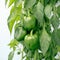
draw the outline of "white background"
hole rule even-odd
[[[9,10],[6,6],[5,8],[5,0],[0,0],[0,60],[8,60],[8,55],[10,51],[10,49],[8,45],[8,43],[9,43],[11,38],[10,33],[8,29],[7,23],[7,19],[9,15],[10,9]],[[20,57],[15,54],[14,59],[12,60],[19,60]],[[13,36],[12,35],[12,37],[13,37]]]

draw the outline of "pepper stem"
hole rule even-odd
[[[44,21],[43,31],[44,29],[45,31],[45,26],[46,26]]]
[[[28,9],[28,17],[30,17],[30,11]]]
[[[34,34],[33,33],[33,30],[31,30],[30,35]]]

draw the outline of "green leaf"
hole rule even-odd
[[[36,0],[25,0],[24,5],[25,9],[31,8],[36,2]]]
[[[15,24],[15,28],[14,26],[15,29],[19,27],[23,27],[23,20],[20,20],[20,22]]]
[[[11,12],[10,10],[10,14],[7,21],[8,23],[8,27],[10,31],[11,34],[12,30],[14,24],[17,19],[19,19],[19,18],[21,11],[22,8],[20,7],[12,7]]]
[[[52,25],[54,28],[55,29],[57,29],[59,25],[60,21],[59,23],[59,16],[58,18],[57,14],[54,14],[50,20]]]
[[[60,51],[60,46],[59,45],[55,46],[57,47],[57,51]]]
[[[51,27],[49,23],[46,23],[46,28],[45,26],[47,33],[49,33],[51,36]]]
[[[13,5],[10,11],[10,15],[14,12],[15,8]]]
[[[47,52],[45,55],[45,60],[55,60],[55,57],[57,53],[56,46],[53,45],[55,44],[51,42],[51,43]]]
[[[39,55],[38,50],[35,50],[33,58],[33,60],[40,60],[40,56]]]
[[[14,48],[19,44],[17,40],[13,39],[13,41],[12,39],[8,45],[10,46],[10,48]]]
[[[9,20],[8,23],[8,27],[10,31],[11,34],[12,30],[15,20],[16,19],[12,17],[14,16],[9,16],[8,19]]]
[[[8,56],[8,60],[13,60],[14,52],[15,51],[11,51]]]
[[[15,6],[18,7],[19,7],[22,2],[22,0],[15,0]]]
[[[44,5],[45,0],[44,2],[44,0],[40,0],[40,2]]]
[[[8,7],[9,7],[13,4],[15,0],[9,0],[9,2]]]
[[[56,8],[57,10],[57,12],[60,18],[60,5]]]
[[[51,40],[51,38],[45,29],[46,28],[44,28],[40,37],[40,44],[43,55],[45,55],[49,47]]]
[[[50,2],[53,6],[54,5],[56,4],[58,0],[50,0]]]
[[[37,5],[35,5],[35,6],[32,11],[32,12],[38,21],[40,26],[41,25],[42,27],[43,23],[44,17],[43,19],[44,15],[44,13],[43,12],[45,11],[43,11],[44,7],[39,1]]]
[[[53,31],[52,36],[52,40],[54,40],[57,45],[60,46],[60,28],[58,29]]]
[[[49,0],[45,0],[45,6],[48,4]]]
[[[44,12],[47,18],[50,19],[51,18],[52,6],[50,4],[46,6],[44,10]]]

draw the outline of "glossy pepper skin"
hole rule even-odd
[[[30,30],[35,28],[36,22],[36,21],[35,17],[31,16],[27,17],[25,15],[23,25],[24,25],[24,29],[26,29],[27,31],[31,31]]]
[[[35,34],[29,34],[25,36],[24,42],[27,49],[34,50],[37,48],[38,48],[39,43],[38,45],[39,39],[38,41],[38,36],[35,32]]]
[[[26,34],[26,31],[21,27],[17,27],[15,30],[14,38],[18,41],[19,41],[23,40]]]

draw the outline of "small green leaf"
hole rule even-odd
[[[15,6],[18,7],[19,7],[22,2],[22,0],[15,0]]]
[[[45,0],[45,6],[48,4],[49,0]]]
[[[44,5],[45,0],[44,2],[44,0],[40,0],[40,2]]]
[[[52,40],[54,40],[57,45],[60,46],[60,28],[58,29],[53,31],[52,36]]]
[[[53,5],[55,5],[58,0],[50,0],[50,3]]]
[[[24,5],[25,9],[31,8],[36,2],[36,0],[25,0]]]
[[[23,27],[23,20],[20,20],[20,22],[15,24],[15,28],[14,26],[15,29],[19,27]]]
[[[45,55],[49,47],[51,40],[51,38],[45,29],[46,28],[44,28],[40,37],[40,44],[43,55]]]
[[[35,49],[34,56],[33,60],[40,60],[40,57],[37,49],[36,51]]]
[[[15,0],[9,0],[9,2],[8,7],[9,7],[13,4]]]
[[[44,12],[47,18],[50,19],[51,18],[52,6],[50,4],[46,6],[44,10]]]
[[[12,17],[10,16],[9,15],[8,20],[11,20],[9,21],[8,22],[8,27],[10,31],[11,34],[12,30],[15,20],[15,17],[14,19],[12,15]]]
[[[60,18],[60,5],[56,8],[57,10],[57,12]]]
[[[19,44],[17,40],[14,39],[13,41],[12,39],[8,45],[11,47],[9,48],[14,48],[15,47]]]
[[[13,60],[14,52],[15,51],[11,51],[8,56],[8,60]]]
[[[57,51],[60,51],[60,46],[59,45],[55,46],[57,47]]]
[[[42,27],[43,23],[44,17],[43,19],[44,15],[43,11],[44,7],[39,1],[37,5],[35,5],[35,6],[32,11],[32,12],[37,19],[39,23],[39,25],[41,25]]]
[[[13,5],[10,11],[10,15],[14,12],[15,8]]]
[[[8,23],[8,27],[10,31],[11,34],[13,26],[15,22],[15,21],[19,20],[20,15],[22,7],[12,7],[11,12],[10,10],[10,14],[7,21]]]
[[[55,29],[57,29],[59,25],[60,21],[59,23],[59,16],[58,18],[57,14],[54,14],[50,20],[52,25],[54,28]]]

